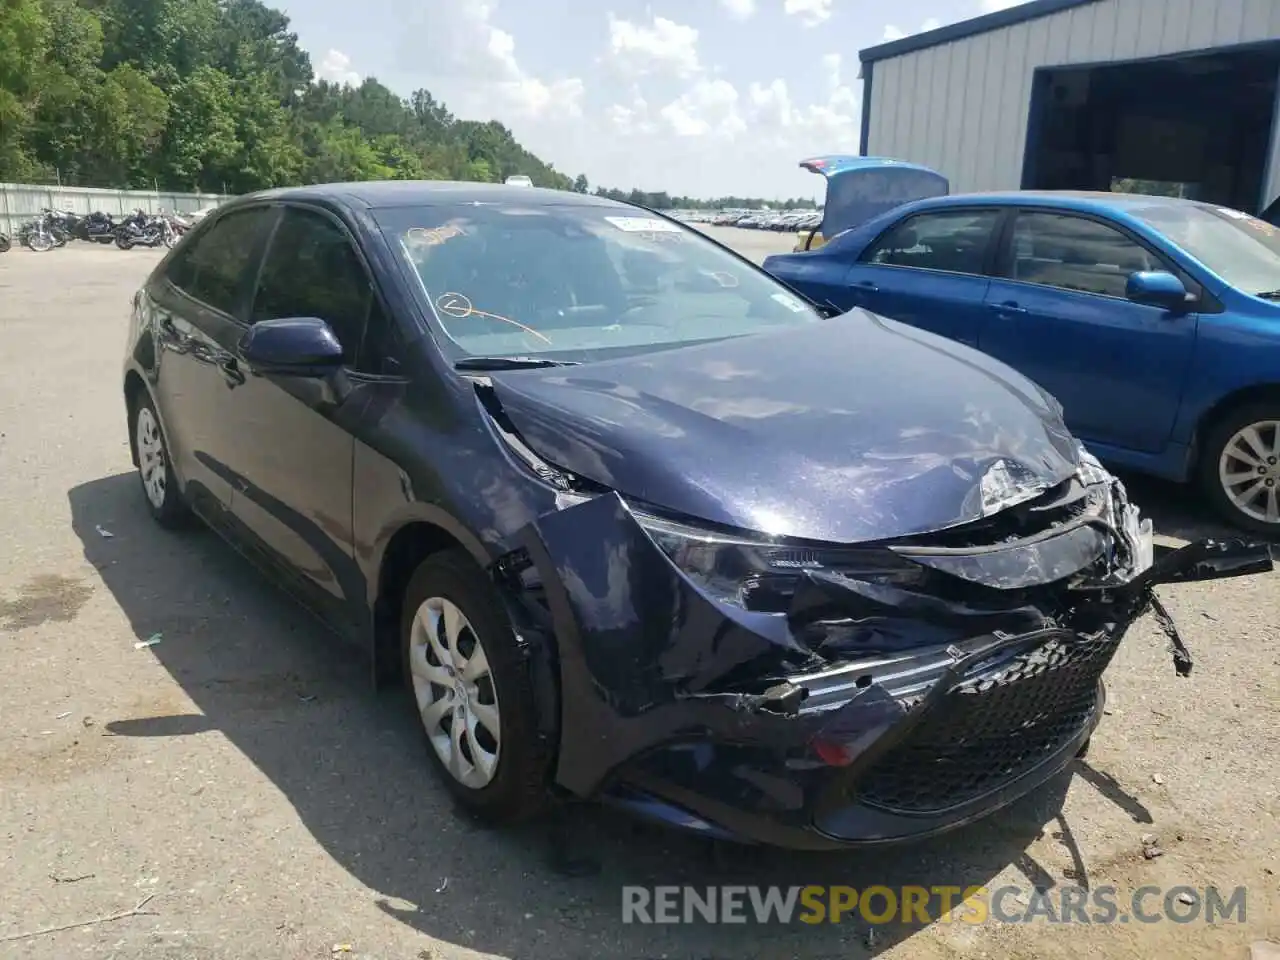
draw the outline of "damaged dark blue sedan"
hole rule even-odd
[[[248,195],[217,209],[165,258],[135,297],[123,382],[133,457],[150,512],[167,527],[198,515],[333,627],[365,647],[377,681],[401,676],[423,726],[428,754],[461,802],[498,822],[532,815],[557,795],[602,799],[705,834],[812,849],[925,836],[988,814],[1054,775],[1084,748],[1101,715],[1102,675],[1129,625],[1155,603],[1156,584],[1270,570],[1266,548],[1210,540],[1162,554],[1122,488],[1064,429],[1057,404],[1032,382],[974,350],[860,310],[833,317],[725,248],[661,215],[601,198],[493,184],[363,183],[310,187]],[[1165,615],[1180,673],[1191,663]]]

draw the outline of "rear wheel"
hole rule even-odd
[[[37,252],[46,252],[52,249],[53,245],[53,240],[47,233],[41,232],[33,232],[29,235],[27,244],[32,251]]]
[[[117,234],[115,237],[115,243],[120,250],[129,250],[133,245],[133,241],[127,236],[123,234]]]
[[[1233,525],[1252,532],[1270,536],[1280,535],[1280,402],[1268,401],[1239,408],[1222,417],[1206,434],[1200,466],[1201,483],[1210,501],[1221,516]]]
[[[466,552],[458,549],[432,555],[418,567],[407,588],[401,615],[401,634],[405,680],[432,758],[447,787],[464,807],[492,822],[515,822],[541,812],[548,797],[549,749],[539,734],[532,678],[511,626],[489,580]]]

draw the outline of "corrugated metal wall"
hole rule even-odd
[[[867,153],[919,162],[949,174],[956,191],[1015,189],[1020,188],[1034,70],[1039,67],[1130,60],[1270,39],[1280,39],[1280,0],[1102,0],[1013,26],[874,63]],[[1280,195],[1280,158],[1273,150],[1272,196]]]
[[[111,190],[8,183],[0,183],[0,231],[13,236],[21,224],[37,215],[45,208],[86,214],[97,210],[118,216],[140,208],[152,214],[163,210],[180,213],[187,213],[214,206],[229,198],[221,195]]]

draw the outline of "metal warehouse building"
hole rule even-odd
[[[1023,5],[862,51],[863,104],[861,153],[924,163],[950,177],[953,191],[1024,189],[1080,189],[1172,193],[1260,213],[1280,196],[1280,0],[1033,0]]]

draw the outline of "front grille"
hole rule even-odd
[[[862,803],[896,812],[918,815],[945,811],[993,792],[1045,761],[1083,728],[1096,709],[1098,682],[1118,647],[1119,639],[1111,636],[1083,637],[1064,633],[993,667],[983,667],[953,687],[908,736],[865,771],[853,785],[853,798]]]

